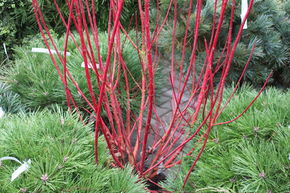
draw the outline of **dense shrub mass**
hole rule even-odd
[[[274,75],[271,80],[272,85],[289,87],[290,83],[289,75],[290,71],[289,51],[290,47],[289,10],[289,2],[276,0],[256,0],[254,4],[248,19],[248,28],[243,30],[243,35],[235,53],[235,56],[233,61],[234,65],[230,71],[229,78],[232,81],[236,81],[241,73],[250,54],[252,46],[256,43],[256,48],[249,66],[246,72],[244,80],[250,82],[254,85],[262,85],[270,72],[273,71]],[[204,39],[210,39],[211,33],[214,4],[214,0],[208,0],[204,2],[201,18],[202,17],[200,26],[199,35],[198,56],[197,61],[200,67],[204,61],[205,55]],[[186,17],[188,8],[186,7],[188,0],[178,1],[178,16],[176,34],[176,57],[178,61],[180,60],[183,40],[186,27]],[[159,42],[163,53],[169,53],[171,48],[171,41],[173,28],[173,23],[172,18],[165,27]],[[223,24],[217,48],[220,53],[222,52],[224,43],[225,43],[229,25],[229,21]],[[241,22],[240,15],[240,1],[236,1],[236,8],[233,33],[234,38],[236,36]],[[189,33],[187,41],[188,46],[192,45],[194,32],[195,9],[191,14]],[[161,14],[165,15],[170,0],[162,0],[161,9]],[[231,6],[228,6],[226,17],[229,18]],[[185,62],[188,63],[191,53],[187,53]],[[152,17],[154,18],[156,13],[153,10]],[[221,54],[216,54],[217,58]],[[173,12],[169,15],[174,15]],[[217,16],[220,16],[218,11]]]
[[[12,47],[18,44],[21,39],[30,34],[38,31],[37,27],[29,1],[23,0],[4,0],[0,2],[0,18],[1,16],[0,25],[0,40],[1,44],[0,53],[0,63],[7,61],[7,56],[4,50],[3,43],[5,43],[7,51],[8,57],[11,57],[12,51]]]
[[[245,115],[236,121],[228,125],[220,126],[213,128],[205,151],[192,174],[188,183],[185,188],[185,192],[259,192],[287,192],[290,186],[289,177],[290,162],[289,157],[290,150],[289,143],[290,134],[289,130],[290,120],[290,100],[289,102],[290,92],[284,92],[276,89],[270,88],[262,94]],[[245,87],[240,90],[238,94],[229,105],[218,121],[221,122],[229,120],[235,117],[237,112],[241,112],[248,104],[257,93],[250,87]],[[177,187],[182,187],[183,179],[181,173],[185,173],[189,168],[192,163],[192,158],[188,155],[184,160],[183,165],[171,174],[167,182],[163,185],[170,190],[178,191]],[[199,144],[192,144],[198,149]]]
[[[128,192],[132,193],[139,192],[145,192],[145,186],[139,181],[138,177],[132,174],[132,170],[129,167],[122,170],[110,168],[110,160],[104,140],[100,141],[99,152],[100,150],[99,164],[95,166],[93,148],[93,133],[89,126],[84,126],[83,123],[77,121],[77,116],[62,112],[56,107],[53,113],[46,110],[28,115],[20,114],[22,115],[6,116],[0,120],[0,158],[6,156],[11,156],[23,161],[31,159],[30,168],[11,183],[11,175],[21,164],[8,160],[2,161],[0,168],[0,192]]]

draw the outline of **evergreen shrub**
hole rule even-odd
[[[250,13],[248,20],[248,28],[243,30],[243,34],[236,51],[228,79],[232,81],[237,81],[243,69],[250,54],[252,47],[255,43],[256,47],[252,58],[245,75],[244,81],[247,81],[257,86],[261,86],[264,82],[270,72],[273,71],[274,73],[270,83],[277,86],[289,87],[290,83],[289,75],[290,71],[289,51],[290,47],[289,8],[289,2],[276,0],[256,0]],[[214,5],[214,0],[208,0],[203,2],[203,9],[201,15],[201,21],[199,35],[197,62],[198,66],[202,66],[205,54],[204,39],[210,39]],[[176,56],[180,61],[183,40],[186,27],[186,18],[188,7],[186,7],[188,0],[182,0],[178,2],[178,14],[176,34]],[[159,39],[159,44],[163,53],[169,53],[171,48],[171,43],[173,27],[173,18],[171,18],[165,27],[161,37]],[[223,25],[219,39],[219,43],[217,47],[218,52],[222,52],[228,31],[229,21],[226,21]],[[241,22],[240,15],[241,6],[240,1],[236,1],[236,9],[233,30],[233,37],[236,36]],[[195,16],[195,7],[191,14],[190,24],[187,41],[188,46],[192,45],[193,41]],[[169,0],[162,0],[160,6],[161,14],[165,15]],[[185,63],[188,63],[191,53],[186,53]],[[229,18],[231,6],[228,6],[226,17]],[[152,12],[152,17],[155,18],[156,12]],[[219,57],[219,53],[215,55],[216,59]],[[169,16],[173,16],[173,7],[172,12]],[[217,17],[220,14],[218,10]]]
[[[128,192],[132,193],[139,192],[145,192],[143,183],[134,175],[129,167],[122,169],[112,169],[110,166],[111,160],[106,148],[105,142],[101,138],[99,147],[100,155],[98,165],[94,162],[93,142],[94,138],[90,125],[84,126],[78,119],[76,115],[70,113],[64,112],[58,108],[54,108],[54,112],[46,110],[27,115],[23,114],[6,116],[0,120],[0,158],[6,156],[11,156],[16,158],[22,162],[31,158],[30,168],[13,181],[11,182],[11,175],[21,164],[8,160],[2,161],[0,168],[0,192],[100,192]]]
[[[180,192],[225,192],[229,193],[240,192],[287,192],[290,186],[289,177],[290,162],[289,157],[290,150],[289,143],[290,134],[289,130],[290,120],[290,104],[289,99],[290,95],[290,91],[284,92],[278,89],[270,88],[263,93],[246,113],[239,119],[227,125],[214,127],[210,135],[208,144],[195,169],[191,175],[189,181],[184,190],[175,187],[182,187],[183,181],[182,177],[188,170],[192,163],[192,156],[185,156],[183,163],[180,167],[176,167],[169,176],[167,182],[162,185],[169,190]],[[234,118],[238,112],[245,108],[252,99],[257,94],[252,87],[244,86],[232,100],[219,119],[218,122],[226,121]],[[197,149],[193,152],[193,158],[197,153],[201,144],[196,143],[191,145]]]
[[[57,72],[50,58],[49,54],[41,53],[35,53],[31,52],[32,47],[43,48],[45,47],[40,38],[34,38],[28,46],[17,47],[15,50],[15,62],[10,68],[6,69],[5,76],[6,82],[10,85],[12,90],[20,95],[22,102],[27,105],[28,108],[32,109],[43,108],[55,104],[61,105],[64,109],[67,106],[64,87],[58,76]],[[71,73],[80,88],[88,98],[89,92],[85,75],[85,68],[81,66],[83,60],[78,50],[72,41],[69,41],[67,51],[71,53],[71,55],[67,57],[68,67],[71,71]],[[128,69],[131,73],[132,77],[128,75],[129,83],[132,89],[136,84],[135,81],[140,83],[141,77],[141,72],[138,54],[136,50],[127,39],[125,42],[125,35],[122,35],[123,51],[123,60],[127,63]],[[76,103],[80,108],[84,107],[87,108],[86,103],[77,91],[71,81],[69,83],[69,87],[75,99]],[[106,57],[107,51],[107,36],[104,32],[99,34],[100,44],[100,50],[103,61]],[[131,90],[133,104],[134,106],[134,99],[138,98],[140,92],[138,88],[134,88],[134,90]],[[57,42],[57,48],[63,48],[65,37],[61,37]],[[126,103],[126,92],[119,92],[120,99],[124,98],[124,106]],[[121,75],[120,81],[120,85],[124,83]],[[97,80],[92,80],[96,86],[97,86]],[[96,87],[94,92],[98,94],[98,90]],[[76,39],[77,43],[81,40]]]

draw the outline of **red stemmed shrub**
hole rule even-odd
[[[103,135],[113,160],[112,165],[123,168],[126,164],[130,164],[140,176],[157,185],[154,179],[164,170],[181,163],[182,156],[195,156],[195,160],[184,179],[185,183],[201,155],[207,142],[209,133],[213,126],[229,123],[235,119],[221,123],[217,121],[219,116],[233,95],[228,100],[224,100],[223,93],[228,73],[231,66],[235,51],[243,30],[245,18],[242,22],[239,30],[234,36],[232,30],[235,8],[235,0],[215,0],[214,7],[214,16],[210,39],[204,39],[203,45],[206,51],[206,56],[201,71],[197,71],[196,60],[196,53],[198,48],[199,26],[201,19],[202,0],[189,1],[185,16],[187,23],[181,52],[183,56],[178,61],[175,57],[175,39],[178,13],[177,0],[170,0],[167,13],[163,19],[158,12],[160,4],[158,1],[138,0],[138,12],[132,17],[131,26],[135,26],[136,36],[132,39],[120,21],[124,0],[109,0],[110,9],[107,32],[108,36],[107,55],[106,59],[101,57],[98,35],[98,16],[94,11],[94,1],[84,0],[67,0],[67,5],[70,12],[68,17],[64,18],[56,0],[54,0],[55,6],[66,29],[66,41],[62,48],[56,47],[44,20],[37,0],[32,0],[35,14],[44,42],[49,50],[56,49],[56,54],[50,53],[53,62],[64,86],[64,90],[69,108],[78,110],[68,86],[68,82],[72,82],[80,94],[92,110],[91,114],[95,117],[95,159],[98,163],[98,141],[99,135]],[[154,77],[159,61],[158,38],[169,17],[173,19],[171,53],[164,53],[170,57],[169,65],[164,67],[171,70],[167,78],[172,88],[171,117],[165,121],[161,120],[156,110],[155,87]],[[66,63],[66,50],[69,41],[75,42],[71,29],[75,29],[81,41],[77,47],[85,63],[84,74],[90,95],[86,97],[79,88]],[[135,83],[134,87],[128,83],[131,73],[123,60],[121,34],[125,34],[128,39],[138,52],[140,63],[141,81]],[[227,42],[219,42],[219,36],[224,20],[229,20]],[[131,104],[137,88],[141,94],[138,113],[131,111]],[[193,147],[185,148],[192,139],[203,145],[197,155],[191,155]],[[188,37],[188,30],[190,26],[192,12],[195,12],[194,25],[194,37]],[[126,93],[126,108],[121,108],[118,96],[119,92]],[[185,73],[185,53],[189,49],[191,53],[190,60]],[[216,44],[224,44],[223,53],[216,54]],[[231,10],[231,18],[224,18],[226,9]],[[150,14],[151,7],[157,11],[153,19]],[[250,0],[246,19],[253,4],[254,0]],[[187,38],[193,38],[193,45],[187,45]],[[253,103],[265,87],[265,84],[256,98],[252,101]],[[184,96],[185,91],[189,91],[190,96]],[[120,84],[120,78],[124,79],[125,84]],[[236,119],[241,116],[251,105],[244,110]],[[154,19],[154,27],[150,24]],[[249,64],[250,57],[245,67]],[[181,102],[186,97],[186,102]],[[223,100],[227,102],[222,105]],[[215,84],[218,79],[219,84]]]

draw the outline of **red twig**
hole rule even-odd
[[[97,13],[95,11],[95,4],[93,0],[66,0],[69,11],[68,19],[63,15],[55,0],[54,4],[66,30],[63,56],[58,49],[46,24],[37,0],[32,0],[34,11],[39,28],[45,44],[49,51],[52,61],[63,84],[65,89],[67,104],[71,108],[79,109],[67,84],[72,83],[83,99],[91,109],[96,120],[95,129],[95,142],[94,149],[96,163],[98,163],[98,142],[100,132],[104,137],[115,166],[123,168],[126,163],[130,163],[142,178],[149,179],[157,175],[158,167],[169,168],[181,163],[181,158],[185,155],[190,154],[192,150],[182,153],[188,143],[197,137],[202,146],[184,180],[184,186],[205,148],[211,128],[216,125],[227,124],[237,119],[244,114],[265,88],[268,79],[258,94],[244,111],[232,120],[220,123],[214,123],[232,98],[238,86],[236,86],[227,101],[221,109],[223,94],[226,81],[238,43],[241,37],[245,21],[253,5],[254,0],[250,0],[249,8],[236,36],[232,36],[235,6],[235,1],[221,0],[215,0],[211,32],[209,40],[204,39],[205,57],[200,71],[198,73],[196,58],[198,53],[199,33],[202,15],[202,0],[197,0],[194,7],[193,0],[189,0],[185,21],[185,31],[181,43],[181,58],[178,62],[176,58],[178,40],[176,39],[179,13],[179,2],[175,0],[169,0],[163,19],[160,10],[160,2],[156,0],[156,7],[151,0],[138,0],[138,13],[130,21],[135,18],[136,39],[132,38],[120,22],[120,17],[124,6],[124,0],[117,1],[113,0],[108,0],[109,9],[107,35],[107,42],[100,44]],[[170,58],[170,65],[165,67],[170,68],[169,81],[172,89],[171,108],[171,117],[165,123],[160,116],[155,105],[155,80],[159,59],[159,38],[169,18],[173,21]],[[89,92],[89,96],[85,95],[73,77],[67,64],[67,47],[70,40],[73,42],[83,59],[85,64],[84,74]],[[139,59],[141,77],[135,77],[123,55],[124,46],[126,41],[135,49]],[[226,40],[220,55],[216,61],[217,49],[220,38],[220,33],[226,19],[230,22]],[[193,10],[195,15],[192,45],[188,45],[190,26]],[[133,112],[131,102],[138,93],[140,95],[139,112]],[[190,53],[189,63],[187,71],[183,73],[186,53]],[[254,47],[237,84],[241,81],[247,67],[254,52]],[[71,30],[73,24],[80,39],[79,46]],[[232,2],[230,18],[226,18],[226,11],[229,2]],[[104,43],[107,49],[106,59],[102,59],[101,52]],[[149,16],[152,8],[156,8],[156,18]],[[220,73],[219,83],[216,87],[214,82],[218,73]],[[187,90],[190,91],[188,100],[183,102]],[[121,93],[125,93],[125,104],[120,97]],[[205,134],[200,137],[202,128],[205,128]],[[53,55],[51,49],[56,50],[57,56]],[[151,25],[154,19],[157,25]],[[168,17],[173,11],[173,18]],[[187,131],[188,126],[194,131]],[[93,69],[89,68],[92,63]],[[157,181],[152,183],[158,185]],[[120,40],[125,37],[124,41]],[[85,111],[89,111],[82,107]]]

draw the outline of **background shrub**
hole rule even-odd
[[[245,75],[244,81],[247,81],[257,86],[262,85],[272,69],[274,73],[270,83],[277,86],[289,87],[290,83],[290,79],[288,75],[290,71],[289,39],[290,35],[289,22],[289,2],[276,0],[256,0],[254,4],[248,19],[248,29],[243,29],[243,35],[235,53],[233,62],[233,66],[228,77],[229,81],[237,81],[250,54],[252,46],[256,41],[256,48],[251,61]],[[205,56],[204,39],[210,39],[214,5],[214,0],[208,0],[203,2],[203,9],[201,15],[201,21],[199,33],[198,55],[197,58],[198,68],[204,61]],[[176,34],[176,60],[179,61],[181,56],[182,43],[186,26],[186,17],[188,8],[184,6],[188,0],[178,1],[178,16]],[[164,32],[158,40],[164,54],[170,52],[171,47],[170,43],[172,38],[173,22],[171,18],[165,27]],[[225,42],[229,24],[228,19],[222,28],[217,49],[221,53]],[[236,36],[241,22],[240,15],[240,1],[236,1],[236,9],[234,23],[233,36]],[[187,46],[192,46],[194,32],[195,14],[195,7],[191,14],[191,18],[187,42]],[[169,0],[162,0],[160,5],[161,9],[161,14],[165,14],[168,6]],[[231,6],[228,6],[226,17],[230,19],[230,14]],[[188,63],[191,53],[187,53],[185,63]],[[154,19],[156,11],[151,14]],[[216,57],[221,56],[218,53]]]
[[[263,93],[248,111],[248,112],[239,119],[231,124],[214,127],[210,135],[208,144],[195,169],[191,175],[189,181],[184,190],[175,187],[182,187],[183,177],[191,165],[193,160],[191,156],[185,157],[182,166],[176,168],[169,177],[168,182],[163,185],[171,191],[200,192],[287,192],[290,186],[289,177],[290,161],[288,157],[290,151],[289,144],[290,131],[289,133],[290,115],[289,103],[290,92],[284,92],[276,89],[270,88]],[[235,117],[237,112],[241,112],[249,103],[257,93],[250,87],[243,87],[233,99],[217,122],[227,121]],[[196,147],[196,152],[192,153],[194,158],[201,144],[191,144]]]
[[[31,159],[31,167],[12,182],[10,182],[11,175],[16,168],[20,165],[13,161],[2,161],[0,169],[0,186],[1,192],[111,192],[111,190],[119,192],[144,192],[144,186],[132,172],[131,168],[119,169],[110,169],[110,160],[104,140],[101,139],[99,149],[99,164],[95,165],[93,149],[93,133],[88,125],[84,127],[83,123],[77,121],[77,116],[67,113],[56,108],[53,113],[47,110],[28,115],[20,114],[22,115],[7,116],[0,120],[0,157],[7,156],[11,156],[15,157],[21,161]]]
[[[31,2],[24,0],[4,0],[0,2],[0,18],[1,16],[0,25],[0,38],[1,42],[0,55],[0,63],[5,62],[7,57],[4,51],[3,43],[5,43],[7,48],[7,53],[11,60],[12,48],[13,46],[19,44],[22,39],[26,36],[34,33],[38,31],[37,27],[30,4]]]
[[[32,7],[31,1],[25,0],[2,0],[0,3],[0,38],[1,42],[0,49],[0,63],[4,63],[7,62],[7,57],[4,51],[3,43],[5,43],[7,48],[8,54],[11,60],[13,57],[13,48],[22,44],[25,37],[29,37],[34,35],[38,33],[39,31]],[[55,8],[53,1],[41,0],[39,3],[43,11],[43,15],[46,22],[49,28],[54,30],[60,37],[66,30]],[[95,9],[98,19],[98,26],[101,31],[106,29],[108,21],[109,15],[109,0],[103,0],[101,1],[95,0]],[[123,25],[127,27],[130,23],[130,19],[135,13],[137,9],[137,0],[126,0],[124,8],[122,12],[121,19]],[[65,0],[57,0],[58,4],[63,14],[64,18],[67,18],[69,13]]]

